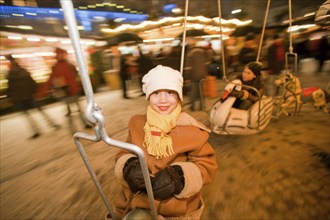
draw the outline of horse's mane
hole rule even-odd
[[[330,95],[328,91],[324,89],[321,90],[323,91],[325,95],[326,103],[329,103],[330,101]]]

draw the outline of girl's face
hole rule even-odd
[[[255,77],[256,79],[256,75],[247,67],[245,67],[242,74],[243,81],[250,81],[254,79]]]
[[[150,95],[149,99],[151,108],[161,115],[167,115],[171,113],[177,106],[179,102],[179,100],[178,96],[176,92],[171,90],[157,90]]]

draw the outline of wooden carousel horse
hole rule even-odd
[[[307,88],[301,88],[301,86],[299,78],[295,76],[292,73],[288,72],[274,82],[277,87],[282,86],[284,90],[281,96],[275,99],[275,103],[276,109],[275,118],[278,118],[282,113],[288,116],[292,114],[288,110],[294,108],[294,114],[300,112],[301,108],[304,103],[311,103],[315,108],[322,109],[326,113],[330,112],[327,104],[330,100],[329,99],[330,97],[327,91],[316,86]]]

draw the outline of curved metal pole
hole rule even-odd
[[[268,0],[267,8],[266,11],[264,19],[263,27],[261,36],[260,38],[258,52],[256,62],[259,62],[260,57],[261,53],[262,46],[264,35],[266,25],[268,17],[270,5],[270,1],[272,0]]]
[[[94,109],[94,104],[93,91],[90,79],[88,73],[87,66],[85,62],[85,57],[83,53],[82,49],[80,45],[80,36],[78,32],[77,24],[74,13],[73,5],[71,0],[60,0],[61,6],[63,10],[64,14],[64,17],[68,27],[68,32],[71,39],[72,44],[74,48],[75,54],[78,64],[79,68],[79,72],[82,77],[81,78],[83,86],[87,100],[87,105],[85,114],[88,121],[93,124],[97,121],[92,117],[92,113]]]
[[[186,28],[187,20],[188,10],[188,6],[189,0],[186,0],[185,5],[185,9],[184,26],[182,42],[181,57],[180,68],[180,72],[183,76],[184,61],[185,51],[186,35]]]
[[[85,61],[80,44],[79,45],[80,39],[75,19],[73,5],[71,0],[60,0],[64,14],[69,30],[69,34],[73,45],[80,70],[79,72],[81,76],[85,93],[87,97],[87,104],[86,116],[89,121],[94,124],[95,135],[91,135],[79,132],[74,134],[74,140],[86,166],[98,191],[98,192],[112,217],[115,218],[115,215],[107,201],[100,184],[97,179],[96,175],[87,158],[87,156],[79,139],[84,139],[92,141],[98,141],[102,140],[109,145],[128,150],[134,153],[138,156],[141,166],[146,186],[152,216],[156,220],[157,216],[151,182],[149,176],[149,172],[143,151],[137,146],[132,144],[111,139],[106,133],[104,119],[101,110],[98,106],[94,105],[93,92],[89,76],[88,75]]]
[[[104,119],[102,113],[96,111],[93,116],[96,118],[99,123],[94,129],[98,131],[97,134],[100,134],[100,136],[91,135],[80,132],[74,133],[74,139],[75,143],[91,177],[94,183],[101,198],[112,218],[116,219],[114,212],[107,200],[101,185],[98,180],[96,175],[87,157],[87,155],[80,141],[82,139],[93,141],[98,141],[102,140],[109,145],[113,146],[133,152],[134,154],[138,156],[143,174],[150,206],[151,213],[154,219],[157,220],[157,212],[155,206],[154,197],[151,182],[149,177],[149,173],[147,165],[145,158],[144,153],[138,146],[128,143],[112,139],[107,135],[104,125]]]
[[[223,40],[222,22],[221,4],[221,0],[218,0],[218,11],[219,17],[220,33],[221,50],[222,56],[222,60],[223,74],[223,78],[225,81],[229,81],[228,80],[227,76],[226,71],[225,56]]]

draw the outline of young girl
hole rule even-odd
[[[179,72],[169,67],[159,65],[147,73],[143,78],[143,91],[150,103],[147,109],[146,115],[136,115],[132,117],[128,125],[129,133],[128,142],[140,147],[144,152],[150,175],[155,201],[156,208],[159,218],[183,219],[199,219],[203,210],[203,202],[201,196],[202,187],[212,182],[217,170],[217,164],[214,150],[208,142],[209,134],[209,129],[186,113],[182,112],[181,106],[182,98],[183,77]],[[150,209],[141,167],[137,156],[130,152],[122,150],[116,155],[115,174],[122,187],[121,191],[114,201],[116,214],[120,219],[129,211],[134,208],[141,208]]]
[[[241,80],[242,84],[245,85],[251,86],[255,88],[259,91],[260,95],[260,97],[262,97],[264,93],[264,85],[263,81],[261,77],[261,64],[257,62],[251,62],[246,65],[245,66],[242,75],[238,76],[237,79]],[[259,100],[259,96],[257,94],[254,90],[245,88],[243,87],[241,91],[233,90],[230,95],[235,97],[238,98],[234,104],[233,107],[245,110],[249,109],[253,104]]]

